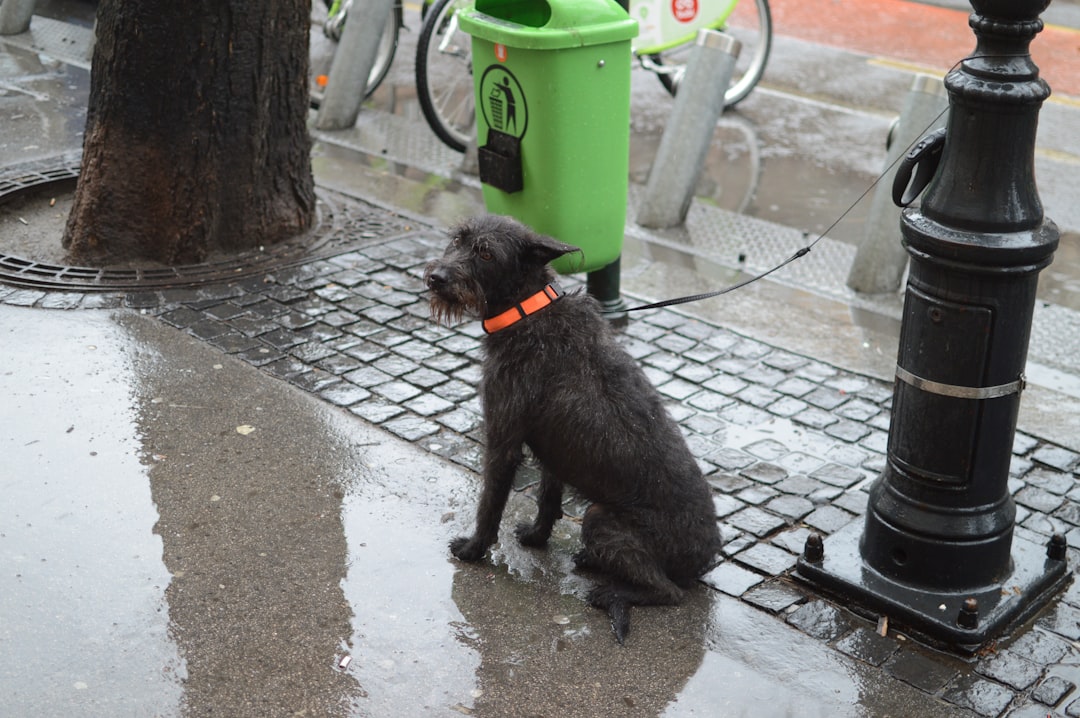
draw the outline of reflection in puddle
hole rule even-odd
[[[354,614],[351,646],[353,660],[350,669],[364,689],[364,697],[354,703],[359,715],[453,715],[455,708],[471,710],[475,695],[475,673],[479,663],[475,635],[450,597],[455,569],[446,547],[454,525],[438,521],[467,489],[464,476],[430,460],[405,463],[391,442],[368,447],[357,474],[363,477],[344,500],[342,519],[348,544],[349,566],[342,588]]]
[[[578,527],[572,520],[559,521],[547,551],[524,549],[513,541],[511,527],[535,513],[535,502],[521,494],[513,494],[504,517],[502,540],[485,561],[471,566],[449,558],[448,539],[471,528],[477,477],[436,459],[411,453],[406,458],[392,441],[366,447],[358,480],[344,501],[343,521],[349,545],[349,567],[343,590],[354,614],[350,669],[366,692],[354,705],[360,715],[557,715],[562,716],[655,715],[678,696],[680,689],[700,665],[704,649],[702,637],[712,595],[702,586],[682,606],[638,608],[634,610],[633,629],[625,648],[614,643],[607,616],[583,601],[590,580],[573,572],[570,557],[578,544]]]
[[[47,312],[0,306],[0,341],[5,347],[6,365],[19,371],[0,371],[0,426],[0,449],[4,457],[0,475],[0,612],[0,688],[5,716],[60,716],[177,715],[186,668],[170,636],[165,591],[171,579],[161,560],[162,542],[152,531],[158,518],[140,453],[132,406],[131,371],[122,334],[100,314]]]
[[[343,716],[358,690],[354,677],[337,669],[351,616],[340,587],[346,567],[346,547],[339,514],[350,448],[328,429],[323,405],[283,382],[269,381],[257,371],[154,320],[128,316],[123,323],[138,341],[139,423],[145,452],[153,461],[149,481],[161,515],[154,530],[163,538],[165,564],[175,576],[167,592],[170,626],[188,664],[182,705],[185,715],[262,716],[282,715]]]

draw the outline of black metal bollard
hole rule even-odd
[[[824,560],[800,559],[799,576],[881,612],[936,641],[971,650],[1036,611],[1069,580],[1062,550],[1049,559],[1047,548],[1013,536],[1015,509],[1007,484],[1039,271],[1050,263],[1060,237],[1056,226],[1044,217],[1034,178],[1034,151],[1039,108],[1050,93],[1027,49],[1042,26],[1039,16],[1050,0],[973,0],[970,22],[978,41],[975,52],[945,79],[951,108],[939,162],[919,209],[904,210],[901,232],[912,261],[904,307],[886,467],[872,486],[864,526],[853,525],[824,541]]]

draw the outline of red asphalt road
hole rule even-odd
[[[770,0],[775,35],[792,37],[875,57],[894,61],[944,73],[975,49],[975,36],[968,24],[969,13],[902,0]],[[1054,94],[1080,98],[1080,30],[1048,25],[1031,43],[1031,55]]]

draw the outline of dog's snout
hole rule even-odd
[[[448,278],[444,270],[438,267],[431,267],[426,273],[426,284],[431,289],[437,289],[445,286],[448,282]]]

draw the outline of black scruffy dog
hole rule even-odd
[[[459,559],[478,562],[497,539],[499,523],[526,444],[543,466],[535,522],[517,526],[517,540],[529,547],[544,547],[561,512],[563,484],[573,487],[591,503],[584,516],[581,534],[583,547],[574,557],[577,568],[598,572],[601,580],[588,596],[592,605],[608,610],[617,640],[621,643],[629,629],[629,606],[678,604],[695,579],[712,567],[721,544],[711,493],[678,427],[665,411],[660,396],[631,357],[616,344],[595,300],[583,293],[563,295],[554,284],[555,275],[548,262],[578,249],[539,234],[508,217],[482,216],[465,221],[451,231],[452,240],[442,257],[426,266],[425,281],[431,292],[432,315],[439,321],[457,320],[469,312],[482,318],[487,335],[481,388],[486,440],[482,492],[473,536],[454,539],[450,550]]]

